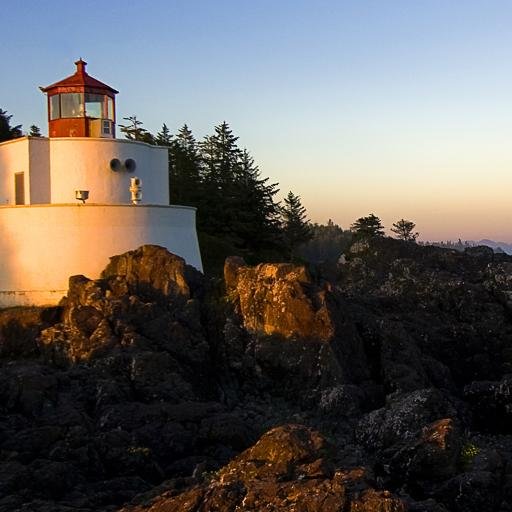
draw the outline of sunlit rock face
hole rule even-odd
[[[244,358],[238,362],[248,376],[255,371],[257,375],[255,386],[271,386],[277,393],[282,392],[296,397],[297,401],[328,402],[328,396],[343,395],[351,397],[345,405],[350,408],[349,401],[356,405],[363,394],[357,387],[346,387],[369,379],[368,365],[362,341],[344,306],[344,299],[332,291],[328,282],[321,286],[314,282],[304,266],[288,264],[262,264],[254,267],[248,266],[239,258],[227,258],[224,271],[227,295],[233,307],[234,315],[228,316],[228,328],[225,332],[228,346],[239,347],[226,356],[233,362],[233,366],[237,366],[236,356],[243,352]]]
[[[202,483],[180,494],[160,497],[148,501],[141,506],[124,508],[121,512],[141,512],[148,509],[153,512],[194,512],[200,510],[212,510],[233,511],[237,510],[256,511],[266,510],[283,511],[293,510],[306,512],[310,511],[337,512],[341,510],[366,511],[406,512],[405,503],[387,491],[377,491],[370,486],[370,478],[362,467],[349,470],[336,469],[334,462],[335,451],[319,432],[299,425],[290,424],[270,430],[258,442],[212,476],[210,481]]]
[[[269,335],[275,334],[287,338],[313,339],[323,341],[331,339],[334,333],[334,327],[325,296],[325,291],[317,289],[304,267],[290,264],[263,264],[253,267],[242,265],[237,261],[227,260],[225,274],[228,293],[236,294],[238,300],[244,327],[249,330]]]
[[[191,298],[192,293],[200,286],[202,279],[200,273],[186,264],[183,258],[170,253],[162,247],[148,245],[121,255],[111,257],[110,262],[102,273],[102,278],[107,280],[115,287],[114,281],[127,285],[125,289],[117,290],[117,294],[161,294],[162,298],[168,301],[172,301],[180,298],[185,301]]]

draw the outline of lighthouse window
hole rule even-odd
[[[52,120],[60,118],[60,99],[58,94],[50,97],[50,120]]]
[[[107,118],[111,120],[114,120],[114,103],[112,98],[108,97],[107,98],[107,108],[108,106]]]
[[[84,116],[83,105],[83,95],[79,93],[66,93],[61,95],[61,117],[65,118],[80,117]]]
[[[103,114],[104,96],[97,94],[89,94],[85,93],[85,104],[86,116],[92,118],[101,118],[105,117]]]

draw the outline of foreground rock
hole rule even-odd
[[[347,254],[335,280],[314,279],[304,267],[285,264],[246,265],[239,257],[226,261],[225,291],[161,247],[147,246],[113,258],[99,281],[80,276],[71,277],[69,291],[59,308],[0,311],[0,512],[7,511],[232,510],[471,512],[512,510],[511,376],[512,372],[512,258],[480,249],[461,253],[383,239],[359,245]]]
[[[220,402],[206,329],[203,324],[202,275],[162,248],[148,246],[113,259],[100,280],[93,281],[81,276],[71,277],[69,291],[52,326],[41,322],[36,328],[29,321],[21,333],[32,341],[31,352],[23,351],[24,360],[4,359],[0,379],[0,510],[22,510],[23,503],[31,510],[54,510],[55,502],[86,510],[112,509],[167,478],[191,474],[197,465],[216,467],[250,444],[252,438],[251,427]],[[3,317],[12,318],[12,312],[6,312]]]
[[[369,486],[368,476],[363,468],[354,468],[350,470],[336,470],[332,456],[332,448],[318,432],[299,425],[287,425],[270,430],[251,448],[245,451],[206,482],[180,494],[161,496],[142,505],[123,509],[123,512],[141,512],[145,510],[153,512],[186,512],[220,510],[237,510],[258,511],[262,510],[307,512],[312,511],[337,512],[342,510],[361,511],[385,510],[389,512],[405,512],[405,503],[387,491],[376,491]]]
[[[370,373],[363,342],[349,316],[342,297],[331,292],[328,285],[320,286],[314,282],[304,267],[287,264],[262,264],[255,267],[246,266],[240,258],[227,259],[225,270],[227,294],[233,306],[234,314],[228,315],[228,327],[225,331],[227,350],[225,357],[231,364],[233,370],[240,369],[245,382],[250,382],[252,387],[265,387],[274,395],[282,394],[308,407],[316,406],[321,400],[326,403],[328,395],[348,393],[354,397],[353,405],[365,395],[357,386],[370,382]],[[346,385],[353,385],[351,391]]]

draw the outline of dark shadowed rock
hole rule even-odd
[[[398,486],[407,489],[410,493],[418,495],[428,495],[435,483],[439,483],[457,474],[462,444],[462,436],[452,419],[443,419],[434,422],[417,432],[414,438],[409,441],[399,442],[380,453],[379,457],[381,470],[385,476],[385,480],[391,487]]]
[[[473,415],[475,424],[479,429],[486,430],[493,432],[509,432],[512,425],[512,375],[508,374],[503,377],[500,381],[476,381],[469,384],[464,388],[464,393],[466,400],[473,405],[474,411]]]
[[[39,308],[33,307],[21,308],[0,309],[0,358],[16,359],[21,358],[34,357],[39,354],[38,348],[35,340],[42,330],[60,321],[60,308],[56,307],[48,308]]]
[[[400,441],[413,439],[417,432],[437,420],[449,417],[454,418],[458,415],[453,405],[437,389],[424,389],[407,394],[393,397],[385,407],[371,412],[362,418],[356,430],[358,440],[370,449],[381,449],[392,445]]]
[[[43,331],[39,339],[39,346],[46,359],[60,366],[78,362],[103,358],[115,348],[130,347],[160,352],[160,356],[147,352],[145,358],[137,354],[134,374],[152,375],[155,381],[161,382],[167,372],[180,365],[173,360],[177,358],[199,364],[203,363],[207,355],[208,348],[204,335],[197,298],[201,291],[201,274],[190,266],[186,265],[182,259],[157,246],[144,246],[139,249],[113,258],[103,273],[103,279],[91,280],[83,276],[74,276],[70,278],[68,294],[62,302],[63,322]],[[147,369],[138,370],[139,365],[145,365]]]
[[[72,276],[67,297],[49,318],[34,309],[0,313],[0,510],[34,512],[139,510],[192,512],[250,510],[351,512],[459,512],[512,511],[511,371],[512,367],[512,258],[478,249],[464,253],[387,239],[371,240],[346,253],[346,262],[328,283],[323,275],[296,265],[270,264],[248,267],[241,258],[229,258],[225,267],[226,295],[220,283],[211,281],[160,247],[145,247],[113,258],[100,280]]]
[[[200,273],[192,267],[186,264],[183,258],[170,253],[163,247],[147,245],[133,251],[111,257],[110,262],[102,273],[102,279],[114,282],[110,285],[113,291],[121,295],[127,293],[142,296],[150,296],[158,298],[159,293],[165,298],[172,300],[178,298],[188,299],[196,288],[200,285],[202,278]]]

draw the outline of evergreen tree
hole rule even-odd
[[[30,128],[30,130],[28,135],[32,137],[40,137],[42,136],[41,131],[39,127],[35,125],[31,125]]]
[[[217,188],[229,185],[234,181],[234,177],[241,152],[237,145],[238,137],[234,136],[227,123],[224,122],[215,127],[215,131],[214,135],[205,137],[204,141],[200,143],[201,152],[204,165],[203,173],[206,180],[217,186]]]
[[[393,224],[391,231],[397,235],[397,238],[406,241],[415,241],[419,234],[418,232],[414,232],[415,227],[415,223],[409,220],[401,219]]]
[[[274,197],[279,190],[276,183],[269,183],[269,178],[262,178],[259,169],[255,164],[254,160],[245,148],[240,154],[235,170],[235,181],[233,185],[233,208],[235,212],[233,230],[237,238],[241,240],[240,248],[249,254],[260,254],[280,251],[281,247],[280,212],[280,208]]]
[[[236,189],[236,179],[238,172],[238,164],[240,156],[240,150],[237,145],[238,137],[234,136],[227,123],[223,123],[215,127],[215,134],[206,137],[199,145],[201,156],[202,167],[201,171],[203,184],[201,201],[198,205],[199,210],[198,223],[199,228],[205,232],[225,237],[232,243],[238,245],[240,241],[233,227],[239,212],[235,205],[238,199]]]
[[[0,109],[0,142],[1,142],[21,137],[22,136],[21,125],[11,126],[10,122],[12,118],[12,115],[8,115],[7,111]]]
[[[294,194],[290,191],[284,201],[284,205],[282,209],[283,233],[286,247],[291,258],[295,256],[298,247],[311,239],[312,235],[310,224],[307,218],[306,209],[301,203],[300,197]]]
[[[361,240],[384,236],[384,228],[379,218],[372,213],[368,216],[357,219],[355,223],[351,225],[351,230],[353,233],[355,238]]]
[[[165,123],[164,123],[160,132],[156,135],[155,139],[155,143],[160,146],[171,146],[172,138],[172,136],[169,129]]]
[[[170,189],[170,197],[171,203],[193,206],[199,206],[203,192],[201,178],[201,158],[198,150],[197,143],[191,131],[185,123],[174,138],[169,137],[169,157]],[[161,134],[165,133],[163,128]]]
[[[155,140],[152,134],[142,127],[144,122],[139,121],[136,116],[130,116],[128,117],[122,118],[130,124],[123,125],[119,125],[122,133],[124,133],[126,138],[130,140],[145,142],[151,144],[155,144]]]
[[[266,246],[275,245],[279,234],[278,207],[273,198],[277,191],[277,184],[269,184],[267,179],[261,178],[259,170],[247,150],[242,150],[237,146],[238,137],[235,136],[227,123],[223,123],[215,127],[215,134],[206,137],[200,144],[202,167],[201,171],[203,196],[199,204],[199,227],[205,232],[223,237],[246,254],[254,253]]]

